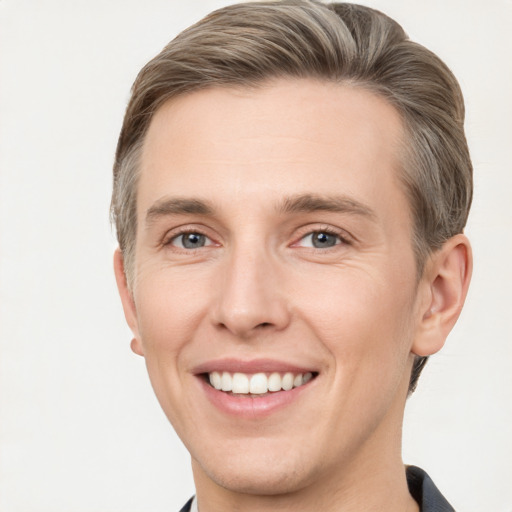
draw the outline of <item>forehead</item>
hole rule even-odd
[[[396,194],[400,186],[398,176],[400,167],[399,150],[403,134],[401,119],[395,109],[381,97],[360,87],[309,80],[289,80],[271,82],[256,88],[213,88],[191,93],[168,101],[156,112],[146,136],[142,157],[142,169],[138,193],[139,215],[143,215],[152,204],[169,194],[218,202],[221,197],[240,198],[249,206],[252,199],[264,197],[269,201],[279,200],[280,196],[312,193],[323,195],[342,193],[356,200],[372,201],[382,195],[383,185]]]

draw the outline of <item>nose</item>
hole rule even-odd
[[[213,309],[213,320],[217,327],[228,331],[237,337],[247,339],[264,332],[280,331],[286,328],[290,320],[290,310],[283,286],[284,276],[277,261],[263,249],[253,250],[246,248],[241,250],[234,249],[224,263],[222,271],[219,276],[220,286],[216,295],[216,303]]]

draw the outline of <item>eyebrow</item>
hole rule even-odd
[[[376,216],[372,209],[360,202],[351,198],[344,196],[325,196],[314,194],[301,194],[288,197],[276,204],[276,211],[287,214],[294,213],[310,213],[318,211],[323,211],[358,215],[374,219]],[[204,200],[193,198],[168,197],[157,201],[147,210],[146,217],[146,224],[149,225],[161,217],[172,215],[197,215],[210,216],[215,214],[215,209],[211,203]]]
[[[352,198],[344,196],[324,196],[313,194],[303,194],[286,198],[277,209],[286,213],[308,213],[318,211],[323,211],[352,214],[372,218],[376,217],[375,212],[370,208],[364,204]]]
[[[189,214],[196,215],[211,215],[214,213],[214,209],[207,201],[191,198],[187,198],[171,197],[169,198],[165,198],[156,202],[147,210],[146,217],[146,224],[150,224],[154,221],[161,217],[172,215],[185,215]]]

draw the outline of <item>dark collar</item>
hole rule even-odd
[[[420,512],[455,512],[454,508],[449,504],[437,488],[426,472],[415,466],[407,466],[406,470],[406,474],[409,491],[420,507]]]
[[[180,511],[181,512],[188,512],[190,511],[192,500],[193,502],[193,498],[194,497],[190,498],[188,502],[184,505]]]
[[[421,512],[456,512],[446,500],[437,488],[426,472],[415,466],[407,466],[406,470],[406,474],[409,491],[420,507]],[[179,512],[189,512],[193,497],[191,498]]]

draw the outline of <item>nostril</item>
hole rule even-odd
[[[257,328],[265,328],[271,326],[272,324],[268,322],[264,322],[259,324],[258,323]]]

